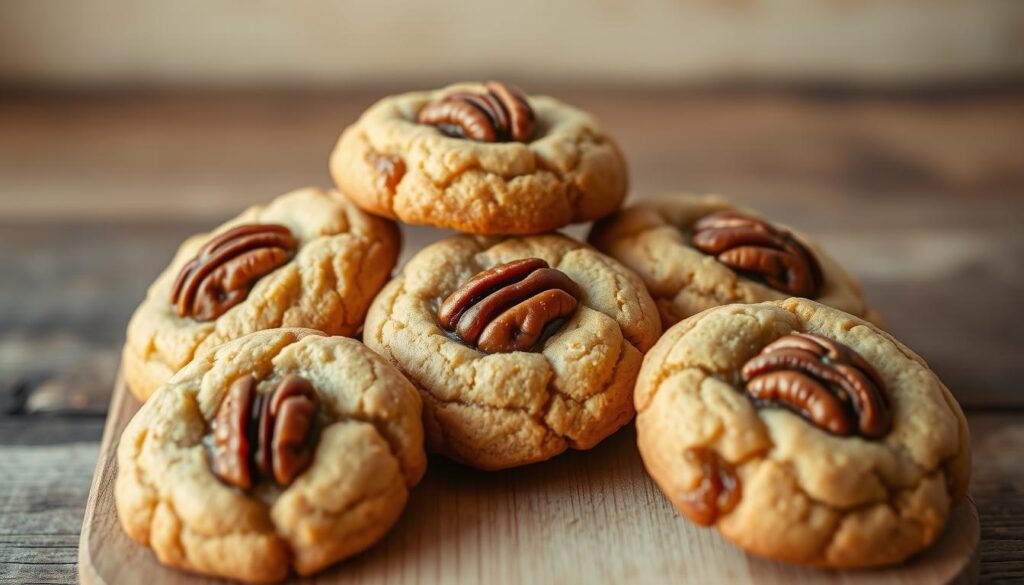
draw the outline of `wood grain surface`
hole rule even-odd
[[[81,416],[72,418],[33,415],[20,417],[0,416],[0,584],[74,583],[77,570],[78,545],[86,503],[96,464],[104,419],[97,416]],[[976,455],[971,490],[981,521],[981,583],[1021,583],[1024,578],[1024,470],[1019,461],[1019,454],[1024,452],[1024,416],[1017,414],[969,414]],[[560,465],[577,465],[576,459],[605,455],[607,451],[632,445],[631,430],[612,436],[608,444],[591,453],[571,453],[544,466],[548,474],[557,472]],[[431,461],[431,474],[441,474],[446,462],[435,459]],[[520,472],[498,475],[495,480],[507,480]]]
[[[1024,92],[897,95],[750,92],[712,93],[583,92],[541,88],[593,111],[620,140],[632,167],[633,198],[680,190],[721,192],[813,235],[864,282],[868,298],[885,313],[895,334],[924,356],[965,405],[974,438],[975,464],[971,490],[981,518],[981,582],[1024,583],[1024,395],[1019,392],[1024,344],[1024,229]],[[74,580],[78,537],[127,317],[184,236],[212,227],[252,203],[304,184],[327,184],[326,157],[340,129],[377,96],[369,93],[269,93],[20,95],[0,92],[0,583],[66,583]],[[406,252],[442,235],[426,227],[406,229]],[[590,454],[575,454],[547,465],[555,470]]]
[[[295,582],[390,584],[394,583],[514,585],[524,583],[652,584],[681,582],[786,585],[848,584],[913,585],[928,583],[975,583],[978,571],[978,517],[972,501],[955,509],[946,530],[935,545],[902,567],[870,571],[830,572],[791,566],[750,557],[726,542],[716,531],[700,528],[679,516],[643,470],[632,424],[592,450],[570,453],[544,463],[497,473],[482,472],[434,457],[423,482],[414,489],[403,517],[382,541],[368,551],[321,574]],[[114,501],[117,440],[139,405],[119,379],[114,393],[86,511],[79,552],[79,573],[83,585],[175,585],[220,583],[162,567],[149,550],[131,541],[120,528]]]

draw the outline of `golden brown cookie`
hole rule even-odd
[[[143,400],[202,350],[254,331],[287,326],[306,327],[337,335],[354,335],[361,327],[369,303],[389,277],[400,250],[400,235],[394,223],[365,213],[338,192],[309,188],[282,195],[267,205],[253,207],[207,234],[194,236],[182,244],[169,267],[157,278],[129,323],[122,362],[125,378],[135,397]]]
[[[635,271],[644,281],[659,308],[663,323],[666,327],[710,307],[733,303],[750,303],[804,296],[883,326],[881,317],[865,303],[860,284],[811,240],[799,233],[764,219],[754,211],[736,207],[721,197],[682,195],[637,203],[593,226],[589,238],[590,243]]]
[[[420,398],[410,383],[391,365],[357,341],[303,329],[276,329],[256,332],[202,353],[154,394],[129,423],[120,440],[115,495],[120,524],[131,538],[152,549],[162,563],[189,571],[252,582],[278,581],[293,571],[305,576],[370,547],[392,527],[406,504],[409,489],[419,481],[425,470]]]
[[[840,568],[896,564],[932,544],[941,533],[952,508],[965,498],[970,472],[970,440],[966,422],[957,401],[921,358],[876,326],[848,314],[803,298],[780,301],[729,305],[707,310],[672,326],[646,356],[636,386],[638,445],[647,470],[667,497],[693,522],[716,526],[727,539],[756,555],[794,563]]]
[[[588,221],[608,215],[618,208],[626,193],[628,180],[625,161],[616,144],[590,115],[547,96],[524,96],[510,86],[492,82],[456,84],[439,90],[408,93],[384,98],[365,112],[357,122],[344,131],[330,159],[331,172],[337,184],[367,211],[413,224],[427,224],[475,234],[533,234],[552,230],[573,222]]]
[[[395,363],[419,389],[424,400],[427,444],[430,449],[481,469],[500,469],[548,459],[570,448],[589,449],[633,418],[632,389],[643,353],[654,343],[661,331],[656,309],[639,279],[619,264],[582,243],[560,235],[511,238],[453,236],[426,248],[409,261],[399,276],[386,286],[370,308],[364,333],[365,343]]]

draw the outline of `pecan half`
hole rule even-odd
[[[581,296],[579,286],[563,272],[550,268],[547,262],[538,258],[528,258],[502,264],[480,273],[468,280],[442,302],[438,312],[439,325],[467,343],[487,353],[531,350],[539,345],[553,332],[555,324],[575,311]]]
[[[269,414],[273,419],[273,432],[269,449],[272,454],[272,473],[275,481],[280,485],[287,485],[308,466],[312,459],[312,452],[308,439],[312,432],[316,410],[316,394],[310,381],[296,375],[289,375],[279,385],[269,400]]]
[[[762,220],[735,211],[726,211],[712,214],[700,219],[694,226],[692,241],[695,248],[706,254],[715,256],[719,261],[735,270],[759,277],[772,287],[791,295],[812,298],[819,294],[823,281],[820,266],[813,254],[788,231]]]
[[[763,348],[761,352],[746,362],[741,371],[748,395],[759,404],[782,406],[799,414],[820,428],[841,436],[856,434],[873,439],[884,437],[891,430],[892,416],[884,385],[876,370],[855,350],[831,339],[806,333],[797,333],[782,337]]]
[[[214,320],[235,305],[243,301],[256,281],[289,261],[295,253],[298,243],[286,226],[272,224],[246,224],[231,229],[213,238],[202,247],[194,258],[183,267],[172,286],[171,303],[176,306],[177,314],[182,317],[191,317],[200,321]]]
[[[232,383],[215,416],[212,446],[211,467],[215,475],[226,483],[244,490],[250,490],[258,476],[267,477],[282,486],[289,485],[311,462],[313,453],[312,438],[314,433],[317,404],[315,390],[309,381],[297,375],[287,375],[272,392],[261,394],[256,391],[256,382],[252,375],[246,375]]]
[[[257,394],[250,414],[251,433],[254,446],[254,451],[252,460],[254,468],[260,475],[267,477],[273,474],[272,451],[272,445],[274,426],[274,420],[270,413],[270,406],[272,393]]]
[[[712,450],[703,447],[686,449],[683,457],[689,462],[701,467],[701,479],[696,488],[678,495],[676,501],[683,512],[691,521],[703,526],[709,526],[715,523],[718,517],[731,511],[740,500],[741,492],[741,483],[732,465],[723,459]]]
[[[218,409],[214,423],[212,467],[213,473],[226,483],[247,491],[252,485],[252,475],[249,461],[252,454],[252,443],[248,432],[253,401],[256,394],[254,377],[244,376],[233,382]]]
[[[483,142],[530,141],[535,129],[535,115],[525,95],[515,87],[496,81],[484,82],[484,93],[459,91],[446,94],[422,107],[418,114],[418,123],[436,126],[446,135]]]

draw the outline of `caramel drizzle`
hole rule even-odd
[[[703,447],[687,449],[683,454],[686,461],[701,468],[700,480],[694,489],[680,493],[676,499],[676,504],[691,521],[703,526],[713,525],[717,519],[731,511],[740,501],[742,489],[740,480],[731,464],[710,449]]]

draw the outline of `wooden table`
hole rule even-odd
[[[942,95],[859,95],[729,92],[695,94],[557,91],[559,95],[597,113],[620,140],[630,160],[635,197],[682,190],[721,192],[813,235],[864,282],[868,296],[887,317],[895,334],[928,359],[965,406],[973,434],[975,461],[971,490],[982,519],[981,575],[985,582],[1019,582],[1024,579],[1024,351],[1024,227],[1024,93],[1008,91]],[[326,157],[340,129],[375,97],[371,94],[234,92],[198,95],[1,95],[0,105],[0,583],[73,582],[81,519],[127,318],[182,237],[210,227],[244,207],[304,184],[327,184]],[[432,229],[407,229],[407,252],[438,236]]]

